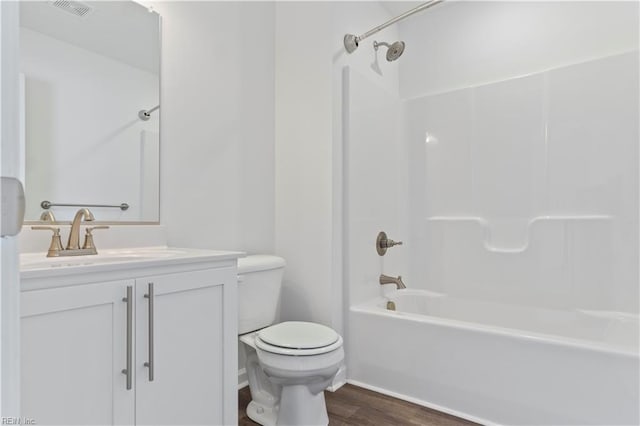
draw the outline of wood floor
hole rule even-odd
[[[356,425],[387,426],[413,425],[426,426],[462,426],[477,424],[447,414],[351,385],[347,383],[336,392],[325,392],[325,396],[329,418],[329,426],[337,426]],[[257,425],[245,415],[245,409],[250,401],[250,388],[246,387],[239,391],[239,425]]]

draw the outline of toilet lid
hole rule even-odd
[[[260,330],[257,337],[264,342],[270,345],[284,348],[297,349],[309,349],[325,347],[333,344],[339,339],[339,335],[331,328],[316,323],[292,321],[290,322],[285,322]]]

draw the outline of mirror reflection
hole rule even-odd
[[[105,207],[91,207],[97,221],[159,222],[159,95],[160,17],[141,5],[131,1],[89,2],[61,1],[20,2],[20,53],[23,165],[23,179],[26,197],[26,220],[38,221],[43,213],[52,212],[58,221],[70,221],[78,207],[57,204],[96,205]]]

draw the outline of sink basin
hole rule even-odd
[[[28,253],[20,255],[20,267],[21,271],[27,271],[56,268],[78,267],[96,265],[131,262],[150,261],[184,257],[188,255],[194,255],[192,250],[161,247],[154,247],[150,248],[141,248],[129,249],[107,250],[101,251],[96,255],[72,256],[67,256],[47,258],[45,254],[41,253]]]

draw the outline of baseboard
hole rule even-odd
[[[238,370],[238,388],[239,390],[244,388],[244,387],[248,386],[248,379],[245,368],[242,368]]]
[[[499,426],[496,423],[446,407],[435,404],[416,398],[371,385],[355,380],[350,379],[346,381],[352,385],[360,387],[379,393],[416,404],[422,406],[438,411],[467,420],[487,426]]]
[[[330,391],[334,392],[341,388],[345,383],[346,385],[347,381],[346,366],[343,364],[334,378],[331,385],[326,389]]]

